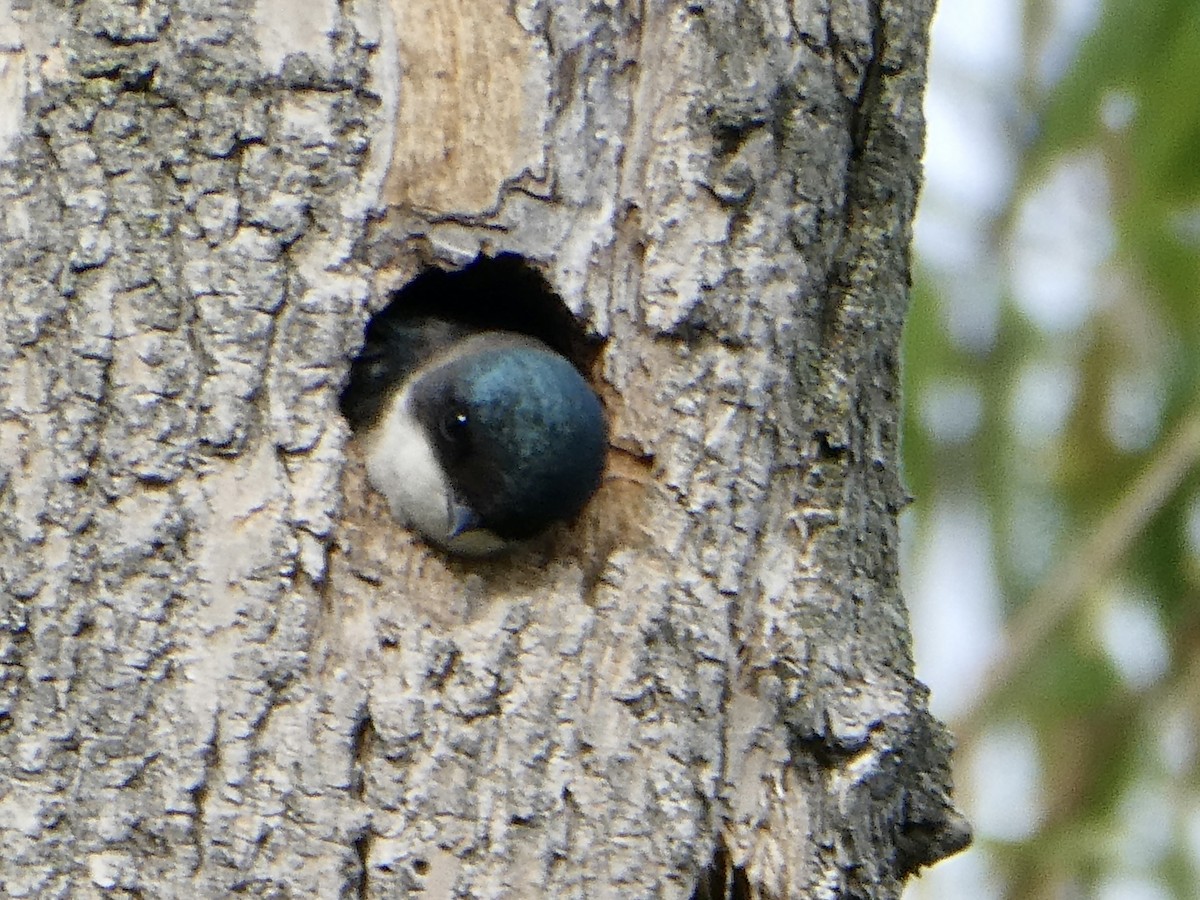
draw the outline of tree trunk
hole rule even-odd
[[[0,893],[13,897],[699,897],[896,898],[908,874],[965,844],[968,832],[948,797],[948,741],[914,676],[897,568],[898,340],[908,292],[910,227],[918,186],[928,0],[618,2],[458,0],[0,0],[0,460]],[[368,316],[426,267],[453,269],[501,252],[542,277],[598,343],[591,371],[611,417],[610,474],[581,520],[496,561],[447,558],[395,524],[368,485],[337,401]]]

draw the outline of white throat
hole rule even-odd
[[[489,555],[505,548],[508,543],[486,529],[475,529],[450,538],[452,523],[451,509],[454,498],[427,434],[410,410],[410,391],[404,390],[395,397],[376,426],[367,435],[365,443],[367,476],[371,485],[388,499],[393,517],[400,523],[419,532],[427,538],[456,553],[475,556]]]
[[[379,422],[366,438],[366,468],[370,483],[388,499],[394,517],[403,524],[432,537],[440,536],[444,541],[450,532],[450,490],[426,433],[409,409],[410,392],[406,390],[396,395]]]

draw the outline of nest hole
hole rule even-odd
[[[377,322],[398,321],[429,315],[441,316],[475,328],[514,331],[534,336],[570,360],[586,376],[600,350],[601,342],[588,337],[583,327],[538,269],[518,254],[504,253],[494,257],[480,256],[460,270],[449,271],[433,267],[425,269],[407,284],[393,292],[390,302],[368,322],[368,332]]]
[[[366,356],[392,329],[425,316],[437,316],[473,329],[513,331],[535,337],[569,360],[593,385],[592,371],[603,342],[591,337],[538,269],[518,254],[504,253],[493,257],[481,255],[461,269],[448,271],[432,266],[392,293],[390,301],[367,322],[363,350],[353,363],[350,380],[340,398],[341,410],[354,428],[373,417],[380,398]]]

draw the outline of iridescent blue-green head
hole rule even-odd
[[[575,517],[599,486],[605,464],[607,431],[603,410],[593,390],[570,362],[531,337],[505,332],[477,332],[452,344],[408,376],[383,414],[368,447],[368,473],[373,484],[390,499],[393,513],[436,543],[458,553],[486,554],[537,534],[555,522]]]

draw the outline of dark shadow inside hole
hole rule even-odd
[[[389,303],[368,321],[364,349],[352,366],[349,383],[341,396],[340,408],[354,429],[375,419],[387,397],[388,379],[372,365],[371,354],[388,341],[388,334],[408,322],[432,315],[473,329],[515,331],[537,338],[572,362],[589,381],[591,367],[600,349],[600,342],[589,338],[578,321],[538,271],[517,254],[507,253],[492,257],[482,255],[459,271],[429,268],[394,293]]]

